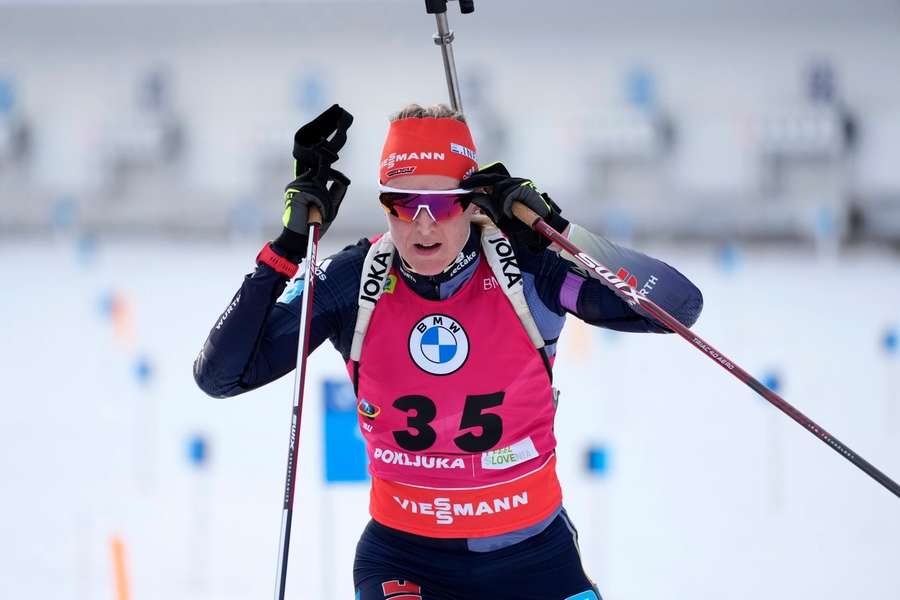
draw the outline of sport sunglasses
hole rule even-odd
[[[463,189],[443,190],[411,190],[392,188],[380,185],[381,191],[379,199],[385,211],[403,221],[411,222],[416,219],[420,211],[424,209],[435,222],[445,220],[462,214],[469,204],[472,191]]]

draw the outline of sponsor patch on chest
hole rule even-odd
[[[481,459],[481,465],[483,469],[492,470],[506,469],[525,462],[538,456],[538,453],[530,437],[528,437],[507,447],[496,449],[483,453]]]
[[[414,325],[409,335],[409,352],[412,359],[419,368],[428,373],[436,375],[445,375],[453,373],[463,366],[469,354],[469,344],[466,332],[456,320],[446,315],[434,314],[423,318]]]
[[[459,457],[438,457],[404,452],[395,450],[380,448],[375,448],[373,455],[374,459],[382,462],[388,464],[425,469],[466,469],[465,461]]]

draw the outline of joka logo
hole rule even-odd
[[[617,277],[628,284],[631,288],[636,289],[637,287],[637,280],[636,276],[631,275],[626,269],[620,268],[617,273]]]
[[[521,272],[517,262],[511,245],[505,237],[498,236],[487,240],[494,248],[498,257],[504,277],[506,278],[506,286],[509,290],[515,285],[521,283],[522,279]]]
[[[359,298],[375,304],[378,295],[382,288],[388,268],[387,263],[390,257],[390,253],[380,253],[375,255],[371,263],[365,280],[362,284],[362,290]]]
[[[468,356],[469,348],[467,334],[460,324],[449,316],[437,314],[427,316],[420,320],[412,329],[409,339],[409,353],[416,365],[423,370],[434,375],[446,375],[457,371],[465,362]]]

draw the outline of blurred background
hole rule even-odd
[[[282,190],[291,178],[293,131],[335,101],[356,115],[339,167],[353,182],[337,222],[323,242],[320,257],[384,227],[375,199],[378,157],[390,114],[409,102],[447,102],[434,21],[419,0],[242,1],[238,0],[0,0],[0,377],[0,597],[63,599],[235,599],[267,597],[273,590],[290,415],[291,376],[233,400],[211,400],[195,387],[191,362],[264,243],[278,233]],[[900,261],[900,4],[895,0],[685,0],[677,2],[479,0],[474,16],[449,10],[463,99],[483,163],[502,159],[514,174],[534,178],[574,222],[673,264],[703,290],[706,305],[694,330],[894,479],[900,478]],[[678,337],[612,334],[569,319],[555,370],[562,393],[556,430],[566,505],[579,530],[585,565],[607,599],[900,599],[900,502]],[[293,598],[351,599],[353,547],[367,519],[365,460],[341,359],[325,346],[312,356],[304,413],[288,593]]]

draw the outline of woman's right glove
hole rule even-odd
[[[294,136],[293,156],[295,160],[294,174],[295,178],[286,188],[284,197],[283,228],[282,233],[272,244],[275,250],[296,264],[304,258],[307,244],[309,207],[316,207],[323,218],[319,233],[323,236],[337,215],[338,210],[351,180],[331,166],[338,160],[338,153],[346,142],[346,133],[353,120],[352,114],[335,104],[299,129]]]

